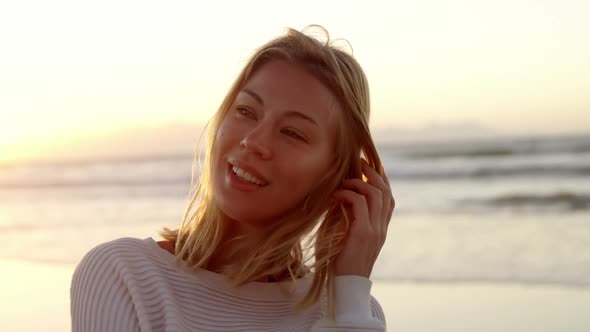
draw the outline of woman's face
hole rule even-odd
[[[290,210],[299,206],[332,166],[337,126],[341,110],[330,90],[302,67],[282,61],[271,61],[257,70],[239,92],[232,106],[223,120],[217,133],[216,146],[213,152],[214,164],[213,175],[215,199],[222,212],[231,219],[253,225],[267,225]]]

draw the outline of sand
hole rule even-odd
[[[0,269],[2,276],[2,289],[0,296],[3,301],[0,310],[0,319],[3,331],[70,331],[69,319],[69,288],[74,266],[61,266],[9,260],[0,260]]]
[[[372,294],[380,301],[386,314],[388,325],[388,331],[437,332],[444,331],[480,331],[575,332],[590,331],[590,288],[503,284],[425,283],[399,283],[380,281],[374,281]],[[3,303],[0,313],[3,331],[70,331],[69,302],[69,289],[73,266],[61,266],[12,260],[0,260],[0,268],[3,278],[1,296]]]
[[[425,283],[389,283],[376,281],[374,284],[372,292],[379,300],[385,312],[389,331],[439,332],[444,331],[452,332],[467,331],[489,332],[493,331],[562,332],[590,332],[590,288],[571,288],[552,286],[505,284]]]

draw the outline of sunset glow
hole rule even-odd
[[[475,124],[501,132],[550,134],[586,131],[590,129],[590,83],[590,45],[586,42],[590,27],[587,23],[590,5],[583,1],[482,1],[350,2],[322,2],[304,1],[285,12],[270,1],[208,3],[206,9],[196,2],[152,3],[138,1],[87,3],[65,1],[49,2],[13,2],[0,5],[0,38],[3,48],[0,59],[0,161],[35,154],[65,140],[74,143],[82,137],[100,136],[129,127],[158,126],[165,124],[203,124],[215,110],[241,66],[257,46],[282,33],[284,27],[301,28],[313,22],[325,26],[334,38],[345,38],[352,44],[355,55],[365,70],[372,86],[373,127],[419,128],[437,125]]]

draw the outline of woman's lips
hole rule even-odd
[[[269,181],[256,169],[252,166],[247,163],[242,161],[243,160],[229,158],[228,161],[229,164],[243,170],[243,171],[248,173],[252,176],[259,180],[266,185],[267,184],[269,184]]]
[[[230,163],[228,163],[227,172],[230,186],[241,191],[251,192],[265,187],[266,185],[259,185],[254,183],[248,182],[236,175],[233,171],[233,165]]]

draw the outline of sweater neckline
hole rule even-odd
[[[161,248],[158,244],[151,236],[143,240],[149,245],[151,251],[152,251],[169,264],[173,265],[175,269],[180,271],[189,278],[206,286],[229,295],[246,298],[274,299],[293,300],[295,296],[299,297],[305,294],[311,284],[311,278],[308,276],[295,281],[267,282],[251,282],[235,287],[228,284],[226,276],[222,274],[200,268],[195,270],[184,266],[179,266],[176,262],[176,257],[166,250]],[[291,289],[292,293],[289,293]]]

